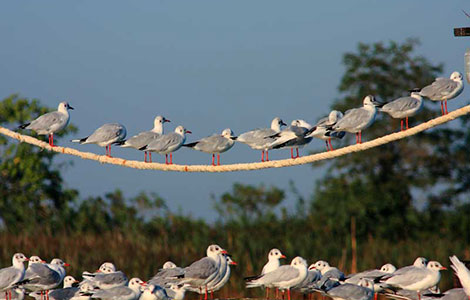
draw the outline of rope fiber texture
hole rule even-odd
[[[294,159],[288,159],[276,160],[265,162],[240,163],[217,166],[207,165],[177,165],[179,164],[168,165],[160,163],[147,163],[142,161],[130,160],[114,157],[108,157],[104,155],[99,155],[89,152],[84,152],[71,148],[58,146],[52,147],[47,143],[30,136],[20,134],[16,132],[0,126],[0,134],[10,137],[19,141],[27,143],[47,150],[79,157],[83,159],[94,160],[103,163],[122,166],[130,168],[155,170],[164,171],[191,172],[228,172],[258,170],[262,169],[287,167],[307,164],[323,160],[331,159],[355,152],[364,151],[368,149],[376,147],[414,135],[426,130],[451,121],[457,118],[470,113],[470,104],[454,111],[450,112],[446,115],[435,118],[406,130],[389,134],[361,144],[356,144],[337,149],[329,152],[323,152],[305,156]]]

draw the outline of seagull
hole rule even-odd
[[[371,300],[374,294],[373,287],[373,281],[366,279],[360,279],[359,285],[348,283],[338,285],[326,291],[326,294],[335,300]]]
[[[165,262],[162,269],[160,269],[158,273],[151,278],[148,282],[150,284],[158,285],[163,287],[169,283],[172,283],[177,282],[176,278],[181,277],[184,275],[184,269],[178,266],[172,262],[170,261],[166,261],[168,262]]]
[[[236,138],[236,141],[246,144],[253,149],[262,151],[262,155],[261,162],[269,161],[269,156],[268,151],[273,148],[269,147],[275,140],[271,137],[281,131],[281,126],[287,126],[278,116],[272,120],[270,128],[261,128],[252,130],[244,133],[240,135]],[[265,156],[265,151],[266,153],[266,159]]]
[[[127,140],[120,143],[120,146],[125,148],[130,147],[135,149],[139,149],[147,145],[155,139],[163,134],[164,130],[163,131],[163,126],[165,122],[169,122],[171,121],[161,116],[157,116],[154,120],[154,126],[152,130],[148,131],[141,132]],[[147,162],[147,151],[144,151],[144,161]],[[149,153],[149,160],[148,162],[152,163],[151,153]]]
[[[217,166],[221,165],[220,164],[220,153],[226,152],[233,147],[235,138],[233,132],[230,128],[227,128],[222,131],[221,135],[216,134],[202,139],[198,141],[191,143],[185,144],[182,146],[191,148],[200,151],[212,154],[212,165],[216,167],[215,160],[215,153],[217,153]]]
[[[401,131],[404,131],[404,118],[406,121],[406,129],[409,129],[408,118],[413,116],[417,114],[421,110],[423,106],[423,102],[422,97],[419,89],[415,89],[410,91],[410,96],[405,97],[401,97],[392,101],[385,103],[376,104],[379,111],[384,112],[388,114],[393,118],[397,119],[401,119]]]
[[[425,268],[411,268],[399,274],[394,273],[392,276],[384,281],[388,285],[403,289],[417,291],[418,295],[418,299],[421,299],[420,291],[433,287],[439,282],[441,276],[439,270],[447,270],[439,262],[435,261],[430,261]]]
[[[111,145],[123,141],[125,138],[127,133],[126,128],[122,125],[118,123],[108,123],[103,125],[94,131],[90,136],[80,139],[73,140],[70,142],[77,142],[81,144],[96,144],[101,147],[106,147],[106,156],[111,157]]]
[[[378,278],[382,278],[385,275],[392,274],[396,271],[396,267],[393,265],[389,263],[388,263],[384,265],[379,269],[370,270],[364,271],[346,276],[346,278],[345,282],[348,283],[354,284],[358,284],[361,279],[364,278],[374,280]]]
[[[88,295],[92,298],[99,298],[105,300],[138,300],[141,293],[141,286],[145,284],[141,279],[137,278],[132,278],[129,282],[129,286],[119,286],[108,289],[103,289],[93,290],[86,292],[81,292],[81,295]]]
[[[453,72],[450,76],[450,78],[444,78],[440,77],[435,79],[433,83],[421,89],[420,95],[431,100],[436,101],[441,101],[441,109],[442,115],[448,114],[447,105],[447,100],[450,100],[460,95],[464,88],[463,81],[463,76],[458,72]],[[444,108],[444,103],[445,105],[445,111]]]
[[[188,287],[190,286],[187,284],[180,284],[172,283],[167,287],[165,287],[165,290],[169,298],[173,300],[183,300]]]
[[[202,288],[205,287],[205,299],[207,299],[207,293],[208,289],[207,284],[218,275],[218,273],[221,263],[221,258],[219,254],[227,254],[227,251],[217,245],[214,244],[209,246],[206,251],[206,256],[194,262],[190,265],[184,269],[184,278],[182,278],[180,283],[186,284],[185,283],[189,284],[193,288],[197,288],[202,291]]]
[[[121,271],[116,271],[114,264],[110,263],[106,263],[111,265],[101,266],[97,273],[82,272],[82,277],[87,280],[95,287],[101,289],[107,289],[119,286],[123,286],[128,283],[128,279],[126,275]]]
[[[279,249],[275,248],[274,248],[269,251],[268,256],[268,260],[266,264],[264,266],[261,272],[260,276],[273,271],[280,267],[280,258],[285,259],[286,257]],[[267,285],[265,286],[266,290],[266,299],[268,298],[269,294],[269,289],[275,287],[271,285]],[[256,279],[260,277],[258,276],[249,276],[251,277],[246,277],[243,279],[247,280]]]
[[[462,286],[466,294],[469,298],[470,300],[470,270],[459,260],[457,256],[453,255],[455,256],[449,257],[449,258],[452,264],[451,267],[452,268],[459,279]]]
[[[78,295],[78,294],[80,290],[78,286],[78,281],[73,277],[69,275],[64,278],[63,283],[63,287],[64,288],[60,289],[51,290],[48,295],[49,300],[50,299],[57,300],[68,300]],[[40,299],[43,297],[42,290],[41,293],[37,292],[33,292],[28,295],[36,299]]]
[[[327,278],[331,278],[342,281],[346,278],[345,277],[344,273],[337,268],[335,267],[330,266],[328,262],[321,260],[320,260],[313,264],[313,268],[321,272],[322,277]]]
[[[314,264],[311,264],[308,268],[307,277],[300,283],[297,286],[293,287],[303,293],[310,293],[312,290],[312,288],[318,290],[318,288],[315,284],[320,280],[322,276],[320,271],[316,270]]]
[[[15,253],[12,258],[12,266],[0,269],[0,291],[5,292],[5,299],[10,298],[11,300],[12,296],[11,289],[19,282],[23,279],[25,272],[25,268],[23,262],[30,260],[22,253]]]
[[[327,130],[327,128],[332,126],[338,122],[343,116],[342,112],[336,110],[332,110],[327,117],[321,118],[317,123],[310,131],[307,136],[316,138],[324,140],[326,144],[327,151],[330,151],[334,150],[331,141],[332,138],[341,139],[344,137],[345,133],[344,131]]]
[[[356,134],[356,143],[362,143],[362,131],[370,126],[374,122],[377,110],[375,106],[376,102],[374,96],[369,95],[364,98],[363,103],[363,107],[351,109],[346,112],[343,118],[342,118],[334,125],[330,127],[332,129],[336,131],[344,131]]]
[[[48,135],[49,139],[49,145],[54,147],[53,134],[63,129],[68,125],[70,118],[69,112],[68,111],[69,109],[73,110],[74,108],[69,105],[68,102],[60,102],[58,108],[58,110],[44,114],[40,116],[34,120],[28,123],[23,124],[18,127],[21,129],[27,129],[32,130],[36,132],[40,135]]]
[[[156,139],[146,146],[139,149],[139,150],[156,152],[160,154],[165,154],[166,164],[173,164],[172,159],[172,152],[177,151],[184,143],[186,138],[185,134],[193,132],[187,130],[182,126],[178,126],[173,133],[162,135]],[[170,161],[168,161],[168,154],[170,154]]]
[[[26,269],[24,278],[29,278],[33,271],[31,271],[30,266],[33,264],[39,263],[44,264],[47,262],[43,260],[38,256],[34,255],[29,258],[28,265],[27,269]]]
[[[225,257],[227,264],[226,270],[223,276],[211,289],[211,294],[213,291],[217,291],[225,285],[228,281],[230,277],[231,273],[230,265],[231,266],[236,266],[237,264],[236,262],[232,260],[231,256],[227,255],[225,255]]]
[[[297,119],[292,121],[290,126],[275,135],[271,136],[276,140],[271,144],[271,148],[276,149],[286,148],[290,148],[291,154],[291,158],[294,159],[299,157],[299,148],[303,147],[311,141],[313,137],[309,137],[308,134],[312,126],[304,120]],[[293,153],[294,147],[296,150],[296,156],[294,157]]]
[[[47,298],[50,290],[56,287],[61,283],[65,276],[66,272],[64,268],[65,267],[70,265],[55,257],[50,264],[44,264],[38,263],[30,265],[31,273],[28,278],[27,276],[21,281],[17,283],[18,286],[22,286],[26,289],[33,291],[45,291],[46,296]]]
[[[307,263],[302,257],[298,256],[292,260],[290,265],[284,265],[271,272],[261,275],[256,278],[249,278],[247,282],[247,288],[257,287],[261,286],[265,286],[271,284],[278,288],[282,290],[287,290],[288,294],[288,300],[290,300],[290,288],[294,287],[303,281],[307,276]]]
[[[157,285],[151,284],[148,283],[142,291],[139,300],[170,300],[164,288],[161,287]]]

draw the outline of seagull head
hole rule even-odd
[[[462,82],[463,81],[463,77],[461,73],[456,71],[454,72],[450,75],[450,79],[456,81]]]
[[[268,260],[277,260],[281,258],[286,258],[286,256],[282,254],[283,253],[279,250],[280,249],[275,248],[271,249],[268,255]]]
[[[228,139],[232,139],[234,138],[234,134],[232,130],[229,128],[227,128],[223,130],[221,135],[226,138]]]
[[[54,258],[50,263],[51,265],[55,265],[59,266],[66,267],[70,266],[70,264],[66,263],[60,259],[58,258]]]
[[[176,268],[177,266],[176,264],[170,261],[168,261],[163,264],[163,269],[169,269]]]
[[[179,134],[183,136],[188,133],[191,134],[192,132],[186,129],[182,126],[181,125],[175,128],[175,133]]]
[[[29,264],[40,263],[45,263],[47,262],[43,260],[38,256],[33,255],[33,257],[32,255],[29,259]]]
[[[431,261],[427,264],[427,268],[431,270],[438,271],[443,270],[447,270],[447,268],[441,265],[439,262],[435,261]]]
[[[116,268],[114,264],[110,262],[105,262],[101,264],[101,265],[97,271],[98,272],[107,273],[111,273],[116,272]]]
[[[292,260],[290,265],[296,268],[303,268],[307,269],[307,264],[306,260],[299,256],[297,256]]]
[[[329,115],[328,118],[329,123],[332,124],[336,123],[337,121],[343,117],[343,113],[339,111],[335,110],[332,110]]]
[[[393,265],[389,263],[388,263],[384,265],[383,265],[380,270],[381,271],[387,273],[392,273],[396,271],[396,267]]]
[[[321,260],[317,261],[314,265],[315,269],[319,270],[320,271],[321,271],[326,268],[330,266],[328,262]]]
[[[375,107],[378,102],[374,96],[372,95],[367,95],[363,100],[363,106],[373,106]]]
[[[68,111],[70,108],[70,110],[74,110],[74,108],[70,106],[68,102],[64,101],[62,102],[60,102],[58,106],[58,111],[64,113]]]
[[[281,130],[281,126],[287,126],[287,124],[283,122],[283,120],[281,118],[277,117],[273,119],[271,123],[271,129],[278,132],[279,131]]]
[[[423,268],[427,266],[428,262],[429,261],[425,258],[423,257],[419,257],[414,261],[413,266],[417,267],[421,267]]]
[[[23,262],[28,261],[30,260],[22,253],[17,253],[13,255],[12,261],[14,266],[24,265],[23,264]]]
[[[214,244],[213,244],[207,247],[206,254],[208,257],[215,258],[220,254],[227,254],[227,251],[223,249],[223,248],[218,245]]]
[[[374,284],[372,280],[364,278],[361,278],[359,282],[358,281],[358,285],[369,289],[374,290]]]

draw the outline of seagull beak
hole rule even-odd
[[[280,125],[283,126],[287,126],[287,124],[285,122],[281,121]]]
[[[98,270],[95,271],[95,273],[101,273],[102,271],[98,269]]]
[[[25,258],[25,261],[29,261],[30,259],[29,258]]]
[[[46,263],[46,261],[45,260],[41,260],[41,263]]]
[[[74,108],[69,105],[68,108],[69,109],[74,110]]]
[[[287,257],[284,255],[282,255],[279,257],[285,259]]]
[[[234,261],[233,261],[229,264],[233,265],[237,265],[238,264]]]
[[[168,119],[164,119],[164,122],[172,122]]]
[[[447,270],[447,268],[443,266],[439,269],[442,270]]]
[[[67,267],[69,267],[71,265],[67,263],[63,263],[65,264],[62,266]]]
[[[227,254],[229,253],[225,250],[222,250],[221,253],[223,254]]]
[[[192,132],[188,130],[186,130],[185,133],[190,134],[192,134]]]

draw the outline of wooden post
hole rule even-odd
[[[356,220],[354,216],[351,216],[351,244],[352,256],[351,269],[351,273],[356,273],[357,271],[357,249],[356,230]]]

